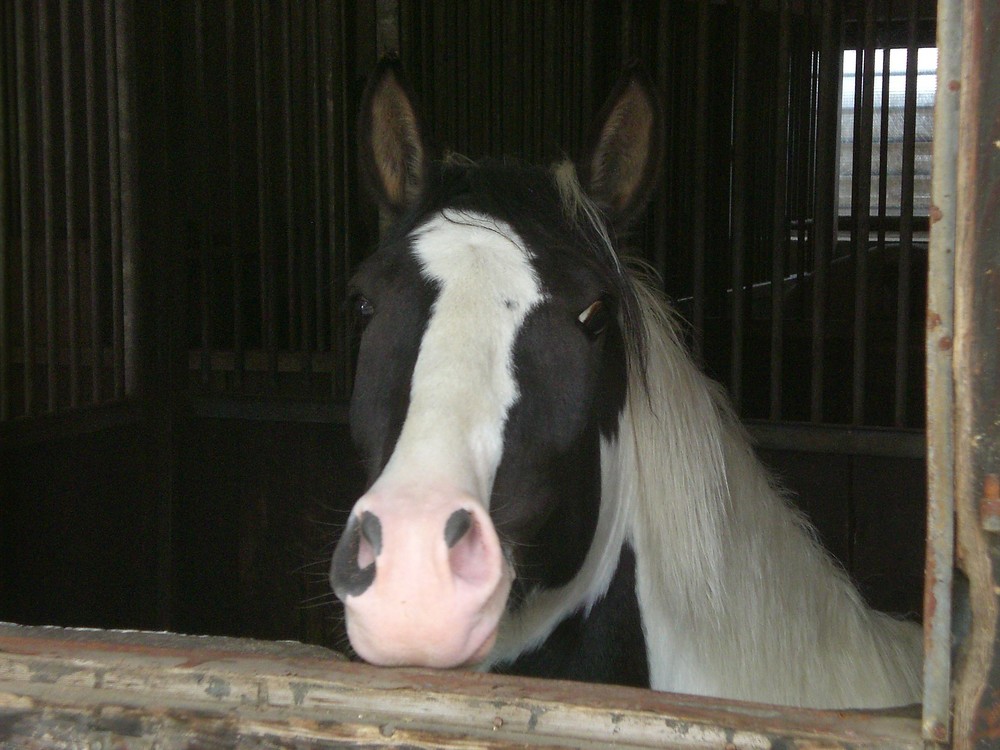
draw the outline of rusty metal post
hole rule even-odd
[[[997,129],[997,114],[1000,103],[1000,5],[993,0],[967,0],[963,5],[960,92],[956,225],[954,366],[955,388],[955,484],[958,560],[969,578],[972,621],[962,661],[957,665],[954,701],[954,744],[955,748],[994,747],[1000,742],[1000,542],[996,535],[994,509],[1000,471],[1000,262],[1000,133]]]
[[[925,740],[947,742],[950,732],[951,662],[951,622],[954,545],[953,389],[952,362],[956,209],[956,169],[958,141],[959,87],[962,41],[960,4],[951,0],[939,0],[937,33],[938,61],[934,123],[933,180],[932,184],[926,339],[928,508],[924,600],[925,657],[924,662],[923,729]]]
[[[0,421],[7,421],[10,416],[9,374],[10,368],[10,340],[8,334],[9,325],[7,312],[13,284],[13,277],[8,275],[8,239],[11,223],[8,213],[8,173],[7,152],[8,146],[6,97],[5,84],[8,59],[4,51],[0,56]],[[5,46],[9,44],[5,26],[7,18],[0,17],[0,38]]]

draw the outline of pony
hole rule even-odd
[[[350,412],[351,433],[369,472],[369,488],[356,502],[331,559],[330,584],[344,606],[348,639],[357,655],[373,665],[480,669],[504,673],[648,687],[658,690],[808,707],[884,707],[919,702],[923,637],[918,626],[870,609],[757,459],[720,387],[703,375],[685,349],[678,320],[649,274],[623,258],[617,246],[659,182],[664,129],[662,105],[645,72],[629,66],[598,115],[584,158],[546,168],[507,160],[437,158],[398,60],[383,59],[364,91],[359,122],[361,173],[390,223],[351,281],[350,304],[361,332]]]

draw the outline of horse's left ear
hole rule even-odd
[[[662,106],[657,91],[643,69],[633,63],[624,73],[596,119],[589,142],[589,147],[579,167],[583,188],[608,214],[614,224],[621,228],[626,227],[646,205],[659,178],[663,152],[664,127]]]

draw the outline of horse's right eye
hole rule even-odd
[[[375,313],[375,308],[372,302],[364,295],[358,294],[352,300],[352,310],[355,320],[363,327]]]
[[[355,313],[358,317],[363,318],[371,317],[374,313],[374,306],[368,298],[362,295],[358,295],[355,299],[354,304]]]

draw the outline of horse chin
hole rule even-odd
[[[369,634],[362,628],[353,628],[348,620],[348,633],[355,652],[366,662],[375,666],[388,667],[411,667],[441,669],[475,669],[486,662],[497,641],[498,628],[495,624],[483,637],[475,628],[462,643],[443,644],[441,639],[431,639],[420,645],[411,644],[406,649],[385,649],[376,644],[384,643],[385,634]]]
[[[439,669],[476,668],[487,661],[497,642],[500,623],[510,590],[510,566],[505,567],[490,596],[474,612],[444,605],[439,608],[410,596],[406,602],[396,599],[393,607],[375,606],[364,594],[360,597],[347,596],[345,600],[347,633],[354,650],[361,659],[376,666],[434,668]]]

